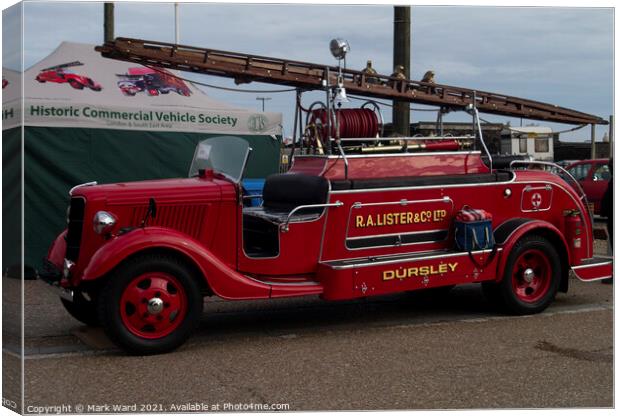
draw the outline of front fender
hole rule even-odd
[[[496,281],[500,281],[502,279],[506,265],[508,255],[518,240],[527,234],[537,232],[551,239],[551,243],[555,245],[558,249],[563,249],[564,253],[559,253],[560,255],[564,254],[567,263],[562,266],[567,267],[571,262],[570,258],[571,254],[566,241],[561,232],[552,224],[545,221],[526,218],[514,218],[503,223],[495,230],[494,235],[496,243],[503,248],[502,255],[498,262],[497,276]]]
[[[174,251],[182,255],[189,260],[198,268],[214,294],[225,299],[253,299],[268,298],[270,294],[270,286],[248,278],[239,273],[221,261],[196,240],[178,231],[161,227],[148,227],[136,229],[114,238],[98,249],[93,255],[85,269],[81,280],[90,281],[101,278],[111,271],[127,258],[143,251],[160,248]]]
[[[66,251],[66,240],[67,230],[65,230],[58,235],[48,250],[47,259],[49,261],[59,270],[63,270],[63,264],[64,258]]]

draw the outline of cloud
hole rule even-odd
[[[607,117],[613,110],[613,10],[609,8],[578,8],[452,7],[433,7],[413,6],[412,11],[412,78],[420,78],[427,69],[435,69],[438,82],[544,101]],[[352,47],[346,64],[351,68],[363,68],[369,58],[380,73],[392,72],[393,7],[389,6],[363,6],[255,4],[182,3],[179,8],[181,42],[185,44],[326,64],[336,64],[328,49],[329,39],[338,36],[348,39]],[[25,60],[27,66],[45,57],[64,40],[94,43],[102,42],[102,3],[25,2]],[[116,35],[173,42],[174,38],[174,9],[172,3],[115,3]],[[266,104],[268,110],[282,110],[288,134],[292,130],[293,94],[280,94]],[[210,95],[239,106],[258,109],[257,94],[238,94],[207,89]],[[228,80],[191,74],[194,78],[220,85],[235,86]],[[433,113],[414,114],[414,120],[435,118]],[[320,94],[308,95],[308,101],[320,98]],[[262,88],[251,84],[248,88]]]
[[[18,4],[3,10],[2,15],[3,20],[2,35],[2,46],[3,50],[2,54],[3,66],[17,70],[21,68],[21,47],[22,28],[21,24],[22,10],[21,4]]]

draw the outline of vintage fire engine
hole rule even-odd
[[[63,304],[72,315],[86,324],[101,324],[112,341],[131,353],[149,354],[169,351],[184,343],[201,316],[204,296],[216,296],[229,300],[264,299],[313,295],[328,300],[342,300],[477,282],[511,314],[530,314],[542,311],[553,301],[557,291],[568,291],[570,271],[584,281],[611,276],[611,259],[593,256],[593,222],[582,195],[559,176],[540,168],[551,164],[515,160],[502,166],[487,153],[479,126],[478,109],[505,114],[530,114],[535,118],[571,123],[602,122],[594,116],[532,101],[376,75],[367,80],[363,72],[339,68],[129,39],[120,39],[98,48],[105,56],[136,62],[252,80],[326,90],[327,102],[304,110],[298,99],[296,128],[303,132],[290,171],[266,178],[260,207],[244,202],[241,180],[251,151],[246,141],[232,137],[214,137],[198,143],[188,178],[98,185],[84,184],[71,189],[67,230],[58,236],[48,252],[46,280],[60,289]],[[474,136],[378,138],[382,120],[372,102],[360,109],[338,109],[338,99],[346,96],[347,92],[433,104],[469,111],[476,127]],[[492,213],[493,247],[460,251],[454,244],[454,217],[466,205]],[[346,43],[336,41],[332,52],[339,58],[346,49]],[[306,126],[302,122],[302,111],[306,111]]]

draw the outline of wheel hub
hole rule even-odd
[[[533,280],[535,276],[534,270],[532,268],[528,268],[524,270],[523,274],[523,278],[527,283],[531,283]]]
[[[164,307],[164,303],[162,299],[155,297],[149,300],[147,304],[147,308],[148,312],[152,315],[156,315],[160,313],[163,309]]]

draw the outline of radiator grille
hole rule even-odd
[[[148,225],[153,226],[159,226],[174,229],[190,235],[194,238],[198,238],[205,218],[207,213],[207,205],[190,205],[168,206],[162,206],[158,205],[156,211],[156,218],[148,218]],[[132,226],[140,226],[145,216],[147,210],[147,206],[133,208],[131,223]]]
[[[70,205],[68,228],[66,238],[66,259],[76,262],[79,256],[81,239],[83,229],[85,208],[85,200],[80,197],[71,198]]]

